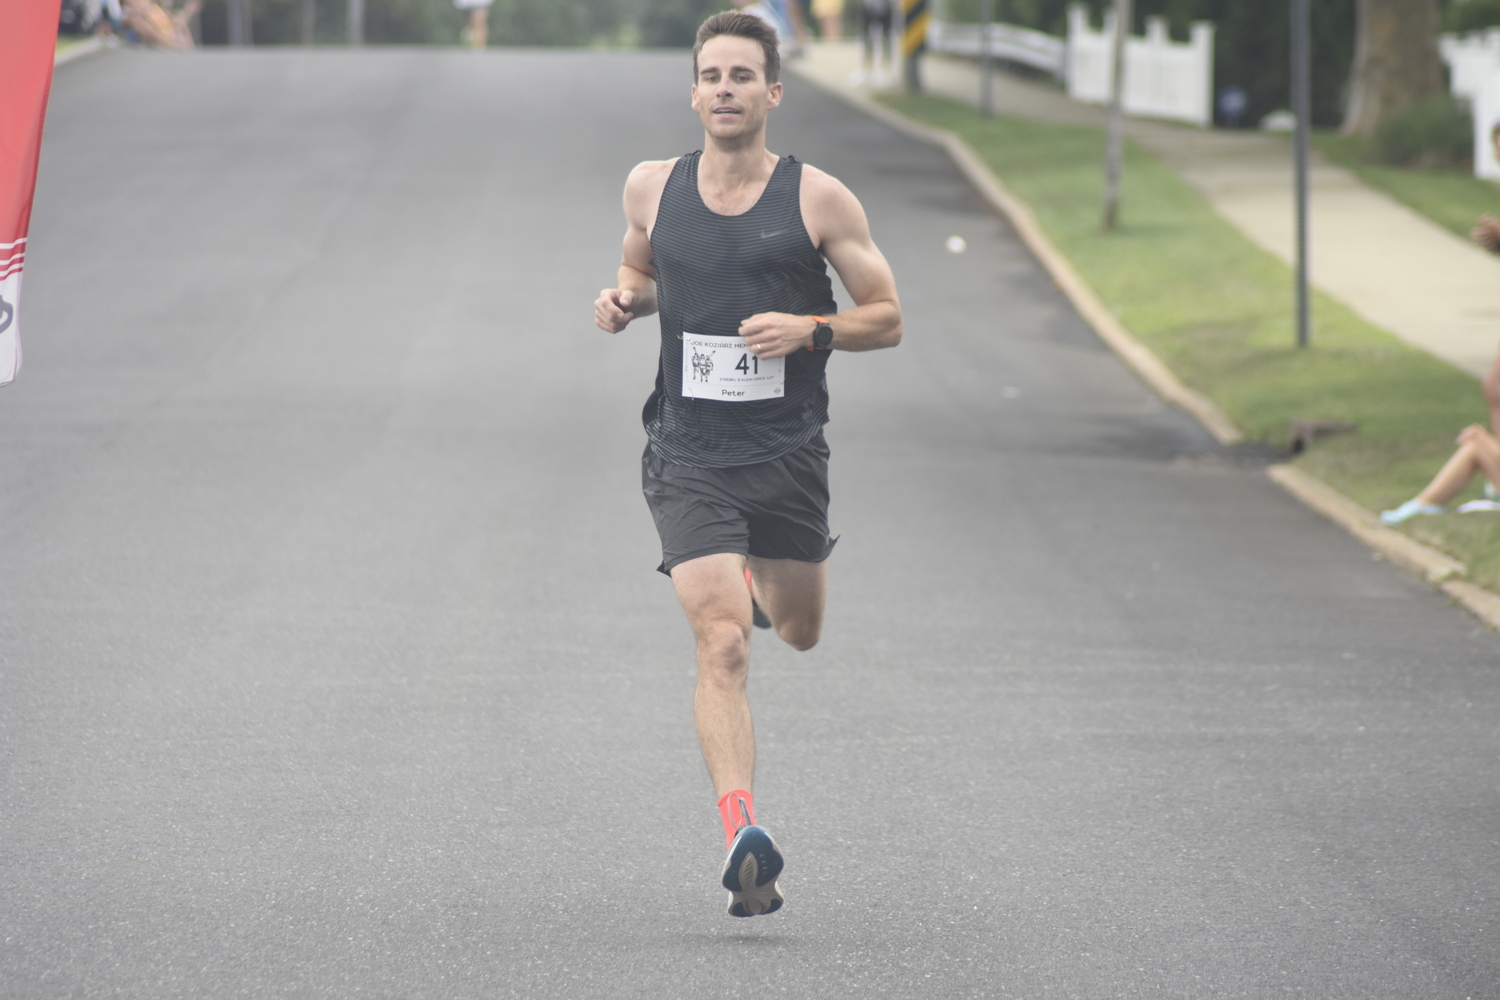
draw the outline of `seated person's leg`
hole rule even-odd
[[[1491,464],[1500,475],[1500,443],[1482,427],[1472,425],[1459,434],[1459,448],[1433,479],[1416,497],[1397,508],[1383,512],[1380,516],[1382,521],[1389,525],[1399,524],[1413,516],[1445,513],[1444,505],[1464,488],[1484,463]]]

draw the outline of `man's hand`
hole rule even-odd
[[[742,322],[738,331],[755,356],[763,358],[781,357],[812,345],[816,321],[810,317],[781,313],[760,313],[752,316]]]
[[[1476,243],[1490,252],[1500,254],[1500,219],[1486,213],[1482,215],[1471,231],[1471,239]]]
[[[607,332],[614,334],[621,332],[635,317],[634,309],[636,296],[632,291],[615,288],[602,290],[595,303],[596,315],[596,325]]]

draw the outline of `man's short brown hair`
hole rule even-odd
[[[761,46],[765,56],[765,77],[768,85],[779,81],[779,39],[775,29],[761,17],[736,11],[725,11],[709,17],[698,29],[693,54],[694,81],[697,80],[699,55],[707,41],[717,36],[728,35],[746,38],[758,42]]]

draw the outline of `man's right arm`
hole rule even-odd
[[[596,325],[610,333],[619,333],[635,318],[652,314],[657,311],[655,273],[649,230],[654,223],[662,192],[675,160],[643,162],[632,170],[625,187],[624,200],[627,227],[616,287],[602,290],[596,302]]]

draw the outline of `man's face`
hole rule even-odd
[[[766,81],[764,52],[759,42],[738,36],[720,35],[705,43],[698,57],[697,78],[692,90],[692,105],[699,113],[708,134],[717,139],[731,140],[756,136],[763,129],[768,111],[780,103],[782,88],[780,82],[768,85]]]

